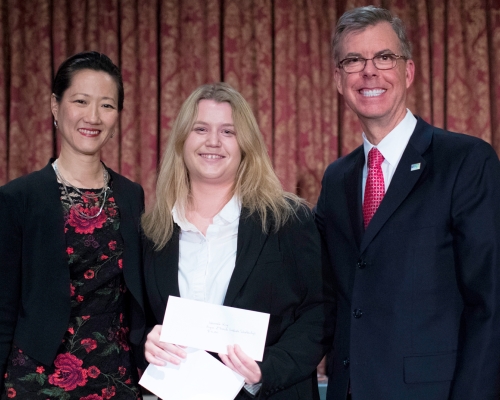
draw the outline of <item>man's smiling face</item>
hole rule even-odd
[[[387,70],[378,70],[371,60],[367,61],[363,71],[349,74],[337,66],[335,73],[335,78],[338,90],[344,97],[347,104],[357,115],[365,127],[373,123],[381,125],[394,127],[406,115],[406,93],[413,80],[414,74],[414,65],[412,60],[399,59],[395,68]],[[349,32],[341,43],[341,60],[350,57],[359,57],[369,59],[381,54],[391,54],[401,55],[401,48],[399,39],[390,24],[386,22],[380,22],[361,31]]]

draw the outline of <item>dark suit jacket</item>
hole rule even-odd
[[[0,188],[0,286],[0,389],[3,388],[4,373],[11,346],[13,342],[28,355],[49,366],[54,359],[68,325],[70,314],[70,278],[64,231],[64,221],[59,188],[51,163],[41,170],[14,180]],[[123,267],[125,281],[130,293],[131,321],[130,341],[138,343],[142,340],[145,326],[143,308],[143,275],[141,267],[141,244],[139,226],[144,203],[144,195],[141,186],[108,169],[112,179],[113,195],[120,211],[120,232],[124,240]]]
[[[262,312],[271,314],[263,362],[259,363],[263,378],[258,398],[263,399],[319,399],[316,375],[316,367],[325,352],[326,334],[324,328],[325,314],[323,302],[319,236],[310,211],[303,206],[298,215],[277,232],[263,233],[260,220],[255,215],[249,216],[243,208],[238,231],[236,262],[223,305]],[[179,227],[175,226],[174,236],[161,251],[153,251],[151,242],[146,242],[144,262],[146,289],[157,324],[162,324],[169,295],[180,296],[178,283]],[[250,398],[243,389],[236,399]]]
[[[316,211],[316,219],[335,284],[337,307],[333,315],[336,325],[333,348],[329,358],[329,375],[328,400],[346,399],[349,378],[354,400],[468,399],[499,399],[500,335],[500,167],[497,155],[487,143],[474,137],[442,131],[419,119],[380,206],[364,233],[362,222],[361,184],[364,153],[361,147],[330,165],[325,173]]]

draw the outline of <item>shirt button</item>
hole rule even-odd
[[[359,319],[363,314],[363,313],[361,309],[355,309],[353,312],[353,314],[354,318]]]
[[[349,366],[350,362],[349,358],[345,358],[343,361],[343,365],[346,370]]]

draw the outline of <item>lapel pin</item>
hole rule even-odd
[[[411,167],[411,171],[415,171],[420,169],[421,165],[421,163],[415,163],[417,164],[412,164]]]

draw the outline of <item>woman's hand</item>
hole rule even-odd
[[[187,353],[181,349],[186,347],[184,346],[180,346],[169,343],[162,342],[160,341],[161,325],[156,325],[147,336],[147,339],[145,345],[145,358],[150,363],[159,366],[164,366],[168,362],[179,366],[181,359],[186,358]]]
[[[262,374],[259,366],[256,361],[255,361],[243,352],[239,345],[230,346],[229,344],[228,349],[228,355],[226,355],[219,353],[219,357],[225,365],[245,378],[245,383],[249,384],[253,384],[260,383],[262,378]]]

